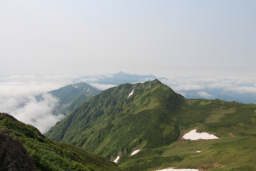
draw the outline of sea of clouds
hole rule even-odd
[[[252,76],[238,75],[229,76],[231,75],[205,76],[196,75],[182,76],[171,75],[171,76],[164,78],[162,81],[173,89],[177,92],[188,98],[195,98],[216,99],[220,99],[228,101],[235,101],[243,103],[251,103],[256,104],[256,77]]]
[[[39,129],[43,134],[52,126],[57,122],[65,116],[61,115],[63,114],[53,115],[53,111],[59,100],[47,93],[48,91],[56,89],[68,83],[68,77],[58,76],[52,77],[54,76],[30,75],[6,75],[0,77],[0,112],[9,113],[17,119],[27,124],[33,125]],[[42,98],[40,101],[36,99],[36,95],[42,94]]]
[[[103,84],[97,82],[97,76],[93,77],[88,77],[89,79],[85,79],[86,77],[75,77],[71,75],[53,75],[49,76],[41,75],[2,75],[0,78],[0,112],[5,112],[10,114],[22,122],[35,126],[43,133],[44,133],[64,117],[61,113],[54,115],[53,114],[54,109],[58,103],[58,99],[46,93],[59,88],[68,84],[82,81],[86,81],[96,87],[103,90],[116,85]],[[256,77],[240,77],[236,76],[232,77],[221,76],[215,77],[174,75],[175,74],[165,77],[158,76],[159,79],[170,87],[175,91],[189,98],[221,99],[231,101],[236,101],[244,103],[256,103]],[[40,101],[35,98],[41,93],[42,97]]]

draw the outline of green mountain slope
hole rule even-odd
[[[127,84],[114,88],[108,90],[93,98],[90,102],[86,103],[76,110],[67,118],[56,125],[56,127],[49,131],[47,135],[53,139],[66,141],[81,146],[104,156],[105,157],[112,157],[120,151],[126,151],[138,145],[142,147],[151,147],[168,144],[178,138],[179,132],[173,120],[165,118],[171,117],[170,113],[175,113],[176,109],[183,101],[183,97],[177,94],[167,87],[156,80],[156,81],[133,85]],[[134,89],[134,94],[128,98],[128,96]],[[152,133],[159,137],[151,136]]]
[[[16,170],[28,170],[29,166],[33,170],[33,165],[34,164],[37,170],[48,171],[61,171],[59,170],[68,171],[72,170],[87,171],[93,171],[91,170],[99,171],[103,171],[107,170],[111,171],[120,170],[114,164],[81,149],[73,146],[61,143],[54,142],[50,140],[45,137],[35,128],[31,126],[23,124],[7,114],[0,113],[0,135],[1,141],[0,145],[5,148],[5,154],[1,155],[0,168],[6,165],[8,166],[10,160],[14,159],[11,166],[12,166],[15,161]],[[6,141],[10,143],[7,147],[5,144]],[[1,162],[6,162],[5,165]],[[24,147],[25,148],[27,152],[24,151]],[[4,149],[0,149],[0,155],[1,151]],[[31,163],[31,159],[33,163]]]
[[[68,114],[76,108],[82,104],[87,101],[92,97],[100,93],[100,90],[96,89],[98,88],[93,87],[86,83],[82,82],[81,83],[71,84],[73,85],[68,85],[59,89],[51,91],[48,93],[50,94],[57,98],[59,101],[59,103],[54,112],[56,114],[60,114],[58,113],[64,114]]]
[[[181,168],[195,168],[210,171],[242,170],[251,171],[256,170],[256,133],[256,106],[249,104],[241,104],[234,102],[226,102],[218,100],[186,100],[186,102],[179,110],[174,117],[179,126],[180,134],[178,140],[168,145],[147,149],[143,149],[139,154],[132,157],[125,157],[121,160],[120,167],[124,168],[127,170],[150,170],[158,168],[176,167]],[[213,133],[220,138],[216,140],[185,141],[181,137],[186,133],[195,128],[201,131]]]
[[[74,111],[66,118],[50,130],[46,135],[51,138],[60,141],[69,142],[75,145],[85,148],[109,159],[113,160],[120,155],[119,165],[127,170],[141,171],[169,167],[198,168],[208,170],[255,170],[256,168],[252,163],[256,163],[256,147],[255,143],[256,121],[256,106],[216,100],[192,100],[186,99],[158,81],[157,80],[140,84],[133,85],[127,84],[107,90],[92,98],[89,102],[85,103]],[[201,141],[183,141],[181,136],[193,129],[213,133],[221,138],[217,140]],[[142,150],[137,154],[131,157],[131,153],[137,149]],[[198,149],[201,153],[197,153]]]

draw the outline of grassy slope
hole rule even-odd
[[[76,145],[81,146],[87,149],[110,159],[116,157],[120,152],[124,156],[131,152],[133,148],[139,146],[142,148],[149,147],[153,147],[161,145],[166,145],[178,138],[179,132],[173,120],[171,120],[171,114],[175,112],[177,107],[184,101],[183,97],[175,93],[166,86],[157,81],[141,84],[131,85],[129,84],[123,85],[117,88],[110,89],[93,98],[90,103],[86,103],[65,119],[57,124],[55,128],[49,131],[46,135],[57,140],[62,140],[66,142],[70,142]],[[135,93],[132,97],[128,98],[127,97],[132,90],[135,89]]]
[[[176,119],[179,124],[179,128],[181,132],[179,140],[166,146],[150,149],[146,149],[137,155],[125,160],[120,166],[128,170],[150,170],[158,168],[172,167],[187,168],[201,168],[199,169],[214,171],[221,170],[256,170],[256,109],[256,105],[246,104],[241,104],[234,102],[226,102],[218,100],[211,101],[209,100],[187,100],[186,102],[177,114]],[[181,140],[182,134],[196,128],[202,131],[207,131],[215,134],[221,138],[219,140],[201,141],[187,141]],[[197,150],[202,151],[201,153],[196,153]]]
[[[95,97],[88,103],[86,103],[75,111],[68,117],[54,127],[47,135],[51,138],[61,141],[70,142],[74,144],[91,150],[107,158],[112,159],[121,154],[120,165],[124,169],[135,171],[152,170],[158,168],[172,167],[197,168],[212,170],[256,170],[254,163],[256,163],[255,145],[256,137],[256,109],[255,105],[249,105],[232,102],[226,102],[219,100],[187,100],[173,92],[171,89],[157,81],[142,84],[130,85],[128,84],[110,89]],[[195,128],[213,133],[221,137],[219,140],[191,142],[179,140],[183,134]],[[131,152],[138,148],[144,149],[140,153],[130,158]],[[135,93],[131,98],[127,99],[127,95],[131,92],[135,88]],[[196,153],[195,150],[201,150],[203,153]]]
[[[33,160],[38,170],[46,171],[63,170],[69,170],[94,171],[92,170],[99,171],[103,171],[107,170],[112,171],[119,170],[114,164],[94,155],[83,150],[77,147],[72,146],[61,143],[54,142],[46,138],[35,128],[31,126],[24,124],[9,116],[5,114],[0,114],[0,130],[8,134],[15,139],[21,142]]]

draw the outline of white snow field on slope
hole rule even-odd
[[[142,150],[138,149],[134,151],[131,153],[131,156],[133,156],[140,152]]]
[[[117,163],[118,163],[118,162],[120,158],[120,156],[117,156],[115,160],[112,162]]]
[[[128,98],[130,98],[134,93],[134,89],[129,93]]]
[[[196,131],[198,130],[194,129],[184,135],[182,138],[186,140],[193,140],[191,141],[200,140],[208,140],[219,139],[217,136],[210,134],[206,132],[198,132]]]
[[[167,169],[155,170],[156,171],[200,171],[197,169],[179,169],[169,168],[165,168]]]

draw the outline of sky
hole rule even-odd
[[[64,116],[60,112],[57,116],[52,113],[59,100],[46,93],[71,83],[78,78],[90,75],[94,80],[96,75],[106,75],[121,71],[138,74],[152,74],[160,78],[166,77],[164,83],[183,95],[195,95],[202,98],[217,98],[216,94],[228,95],[232,94],[236,97],[250,98],[250,103],[255,103],[256,95],[256,51],[256,0],[251,0],[104,0],[0,0],[0,111],[9,113],[21,121],[35,126],[44,133]],[[43,100],[38,102],[35,98],[39,94],[43,94]],[[110,85],[99,85],[103,88]]]
[[[213,0],[209,1],[201,0],[101,0],[77,0],[73,1],[67,0],[0,0],[0,69],[1,75],[12,74],[101,74],[121,71],[148,74],[160,74],[168,72],[209,73],[216,73],[221,72],[233,75],[237,73],[244,75],[255,73],[256,53],[256,32],[256,0]]]

